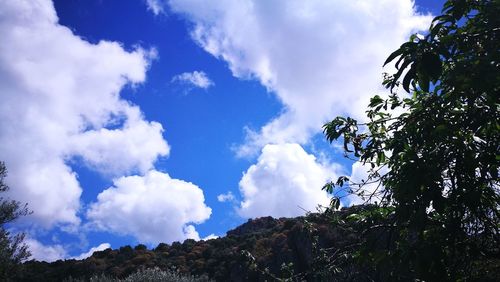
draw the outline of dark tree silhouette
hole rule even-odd
[[[12,277],[18,266],[22,261],[30,257],[30,253],[27,247],[23,242],[25,237],[24,233],[17,234],[12,236],[6,229],[6,224],[11,222],[22,216],[26,216],[29,212],[26,205],[22,205],[18,201],[7,199],[0,195],[0,280],[5,281]],[[7,170],[4,163],[0,161],[0,193],[5,192],[10,188],[5,184],[4,180],[7,175]]]
[[[334,194],[341,188],[373,202],[377,198],[377,214],[383,214],[386,222],[370,227],[379,240],[367,242],[357,256],[384,270],[377,278],[383,280],[402,280],[419,279],[437,281],[458,280],[488,273],[489,269],[481,269],[481,263],[496,258],[498,271],[500,190],[498,175],[500,160],[500,99],[500,2],[491,0],[449,0],[444,5],[441,15],[434,19],[428,33],[424,35],[414,35],[388,58],[385,65],[396,61],[396,74],[387,75],[383,83],[391,92],[387,99],[377,96],[372,97],[367,114],[369,122],[362,124],[351,118],[338,117],[324,126],[324,131],[329,142],[342,138],[346,156],[358,160],[372,169],[364,183],[351,183],[347,177],[342,177],[335,183],[329,183],[323,188]],[[380,184],[375,191],[365,191],[366,183]],[[368,213],[355,218],[366,221],[372,214]],[[340,199],[335,199],[332,204],[338,204]],[[401,94],[403,89],[410,95]]]

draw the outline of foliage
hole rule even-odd
[[[165,271],[158,268],[152,268],[148,269],[140,270],[128,276],[124,279],[113,278],[103,274],[96,275],[90,276],[89,282],[200,282],[211,281],[205,278],[187,275],[183,275],[174,270],[169,270]],[[70,277],[64,281],[67,282],[84,282],[88,280],[83,279],[75,279]]]
[[[28,251],[27,246],[23,243],[24,237],[23,233],[12,236],[8,230],[7,232],[5,225],[21,216],[27,215],[29,213],[26,205],[22,206],[19,202],[12,200],[6,199],[0,195],[0,280],[7,280],[16,271],[19,264],[30,256],[30,252]],[[7,175],[7,170],[4,163],[0,161],[0,193],[5,192],[10,188],[5,184],[4,180]]]
[[[500,102],[500,1],[449,0],[445,4],[441,15],[434,19],[426,36],[415,35],[387,58],[386,64],[396,61],[396,74],[385,76],[384,85],[391,91],[387,100],[377,95],[371,99],[367,113],[369,122],[362,124],[351,118],[338,117],[324,126],[325,136],[331,142],[343,138],[345,154],[371,168],[365,182],[352,184],[346,176],[334,183],[329,183],[323,188],[332,193],[339,187],[361,196],[368,202],[378,201],[378,210],[384,213],[385,222],[376,227],[377,242],[366,242],[358,255],[375,267],[385,270],[375,278],[382,280],[460,280],[488,274],[475,271],[476,262],[499,258],[500,196],[498,176],[500,160]],[[376,189],[367,192],[365,188],[367,183],[378,185]],[[372,215],[356,217],[356,220],[368,220]],[[411,95],[407,96],[401,93],[400,86]]]
[[[152,250],[136,250],[129,246],[95,252],[91,257],[83,260],[68,260],[49,263],[45,262],[31,261],[24,263],[23,271],[13,278],[14,281],[65,281],[70,282],[91,281],[113,281],[122,280],[141,270],[158,268],[162,271],[168,271],[175,268],[177,274],[183,277],[195,276],[201,279],[207,277],[216,281],[368,281],[377,274],[376,270],[362,265],[352,258],[366,238],[377,238],[369,234],[376,234],[377,229],[370,228],[384,223],[385,215],[391,211],[382,212],[375,205],[362,205],[324,213],[313,213],[303,217],[274,219],[270,217],[254,219],[228,232],[227,236],[207,241],[197,241],[187,240],[183,243],[175,242],[171,245],[162,243]],[[480,270],[492,269],[495,265],[495,261],[480,261]],[[379,271],[390,270],[390,266]]]
[[[345,246],[351,246],[360,241],[358,229],[332,225],[329,217],[323,214],[311,214],[305,217],[277,219],[266,217],[251,220],[228,232],[225,237],[204,241],[187,240],[183,243],[175,242],[170,245],[162,243],[152,250],[125,246],[115,250],[109,249],[96,252],[89,258],[82,260],[68,260],[49,263],[45,262],[29,261],[24,263],[24,270],[15,277],[15,281],[69,281],[67,277],[73,277],[73,281],[88,281],[93,277],[102,277],[104,273],[108,279],[123,279],[142,269],[158,268],[162,270],[175,268],[179,275],[186,276],[207,277],[216,281],[271,281],[275,280],[290,281],[302,280],[313,281],[337,281],[328,273],[320,273],[320,261],[316,254],[320,252],[341,249]],[[345,218],[354,213],[359,213],[362,209],[355,207],[338,212],[334,215]],[[362,271],[354,269],[357,265],[353,265],[353,278]]]
[[[209,281],[208,279],[187,275],[182,275],[175,271],[163,271],[157,268],[152,269],[148,269],[139,271],[127,277],[123,282],[158,282],[162,281],[167,282],[198,282]]]

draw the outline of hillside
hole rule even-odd
[[[58,261],[51,263],[31,261],[25,263],[23,270],[15,280],[20,281],[62,281],[68,277],[89,279],[92,275],[102,273],[114,277],[122,278],[140,269],[158,267],[162,269],[174,268],[183,273],[208,277],[217,281],[255,281],[301,273],[298,277],[310,280],[322,274],[314,269],[320,248],[340,249],[359,241],[355,231],[333,226],[327,216],[318,214],[311,214],[307,216],[294,218],[280,218],[264,217],[251,220],[232,230],[228,231],[225,237],[204,241],[187,240],[182,243],[175,242],[171,245],[161,243],[155,248],[149,251],[143,244],[133,247],[125,246],[115,250],[109,249],[97,252],[87,259]],[[356,207],[338,213],[341,217],[345,217],[360,208]],[[282,269],[283,265],[288,265],[287,269]]]
[[[62,260],[50,263],[31,260],[25,263],[13,281],[75,281],[70,278],[88,281],[92,276],[101,275],[122,279],[140,270],[156,268],[163,270],[174,270],[181,275],[191,275],[208,280],[221,281],[274,281],[284,278],[293,278],[287,281],[374,281],[383,281],[386,270],[382,264],[374,268],[363,267],[360,261],[348,260],[344,254],[358,252],[361,240],[367,240],[378,249],[386,249],[387,236],[373,229],[381,222],[367,223],[359,219],[359,215],[374,210],[369,206],[355,206],[331,213],[312,213],[302,217],[277,219],[270,217],[253,219],[228,232],[225,237],[203,241],[186,240],[182,243],[176,242],[170,245],[162,243],[150,251],[145,245],[125,246],[115,250],[108,249],[94,253],[91,257],[83,260]],[[496,281],[500,272],[500,259],[493,255],[487,260],[475,260],[471,276],[480,281]],[[498,246],[491,246],[490,251],[498,255]]]

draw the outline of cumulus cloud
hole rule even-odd
[[[320,188],[331,178],[336,178],[338,166],[319,162],[314,156],[309,154],[298,144],[283,144],[281,145],[266,145],[263,149],[257,163],[251,166],[244,174],[239,184],[240,189],[243,199],[237,212],[244,217],[272,216],[277,217],[291,217],[301,215],[308,211],[315,211],[318,205],[329,205],[329,196]]]
[[[54,245],[47,246],[36,240],[31,238],[26,238],[25,242],[29,249],[31,253],[33,258],[39,261],[53,262],[54,261],[66,258],[67,254],[63,246],[58,244]]]
[[[96,44],[92,44],[73,34],[71,30],[59,24],[55,10],[50,0],[0,1],[0,31],[2,38],[0,45],[0,132],[0,153],[9,170],[7,182],[12,188],[10,192],[12,197],[22,202],[27,202],[34,213],[30,218],[41,226],[50,227],[56,224],[79,225],[80,196],[82,192],[77,176],[66,163],[75,157],[81,158],[86,165],[104,173],[120,174],[146,171],[152,168],[153,164],[158,157],[168,155],[169,146],[162,136],[163,127],[158,123],[146,121],[137,107],[121,99],[119,93],[125,85],[145,82],[145,74],[156,51],[137,48],[129,53],[117,42],[102,41]]]
[[[409,37],[411,33],[426,30],[433,17],[417,13],[412,0],[355,1],[345,0],[323,1],[318,0],[308,1],[294,0],[290,1],[228,0],[208,2],[197,0],[173,0],[169,2],[172,11],[183,15],[193,23],[191,36],[204,50],[227,63],[234,76],[244,79],[255,79],[276,95],[283,105],[283,109],[279,115],[257,130],[246,129],[245,142],[236,147],[237,156],[256,156],[263,147],[258,163],[249,169],[240,182],[240,188],[244,198],[239,213],[244,216],[262,215],[256,212],[260,208],[268,214],[291,215],[281,212],[287,208],[272,209],[267,198],[258,196],[260,192],[272,199],[283,193],[282,187],[274,184],[282,180],[294,178],[280,170],[265,169],[270,150],[267,144],[308,143],[314,135],[320,132],[322,124],[338,115],[348,115],[363,120],[368,99],[381,89],[382,65],[387,56]],[[274,163],[290,163],[289,156],[276,154]],[[296,164],[297,173],[308,168],[306,164]],[[325,183],[316,179],[316,184],[316,191]],[[308,193],[304,193],[304,197],[313,197]]]
[[[257,79],[280,99],[284,106],[284,111],[276,118],[270,121],[258,131],[249,131],[245,143],[238,150],[239,156],[254,155],[264,144],[292,142],[306,143],[313,134],[320,132],[322,123],[341,113],[363,118],[368,98],[380,87],[382,64],[388,54],[406,40],[411,32],[427,29],[432,17],[417,14],[412,0],[354,1],[347,0],[325,1],[290,1],[226,0],[209,2],[197,0],[171,0],[170,5],[173,11],[184,15],[193,22],[192,37],[207,52],[227,62],[233,74],[240,78]]]
[[[107,230],[120,234],[132,235],[142,242],[152,243],[180,241],[190,238],[200,240],[199,235],[191,223],[201,223],[208,219],[211,213],[211,209],[205,205],[203,191],[194,184],[180,180],[171,178],[168,174],[152,170],[141,176],[129,176],[116,179],[113,186],[105,190],[98,195],[97,202],[91,204],[86,216],[98,229]]]
[[[181,74],[174,76],[171,81],[174,82],[179,82],[187,84],[196,87],[204,89],[206,89],[215,84],[208,78],[208,77],[205,72],[201,71],[195,71],[191,72],[185,72]]]
[[[74,154],[80,155],[85,160],[87,164],[96,169],[103,172],[115,175],[136,171],[143,173],[152,168],[155,161],[159,155],[164,156],[169,154],[170,149],[160,133],[163,131],[161,123],[155,122],[149,122],[145,121],[138,107],[134,106],[129,106],[127,110],[125,123],[119,129],[113,129],[101,128],[97,130],[89,130],[72,137],[71,143]]]
[[[32,258],[41,261],[51,262],[70,258],[80,260],[84,259],[91,256],[95,252],[104,250],[111,247],[109,243],[103,243],[98,246],[90,248],[90,250],[79,255],[78,256],[70,257],[64,247],[60,244],[46,245],[37,240],[33,238],[27,238],[25,241],[32,255],[31,259]]]
[[[112,246],[108,243],[103,243],[96,247],[92,247],[88,252],[85,252],[77,256],[73,257],[74,259],[78,260],[82,260],[91,256],[94,252],[101,251],[102,251],[111,247]]]

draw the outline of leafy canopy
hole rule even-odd
[[[445,4],[441,15],[435,18],[426,36],[414,35],[388,58],[384,65],[395,62],[396,72],[390,76],[386,74],[383,84],[391,91],[387,98],[376,95],[371,100],[367,111],[368,123],[359,123],[353,118],[338,117],[323,126],[328,141],[343,140],[345,155],[362,163],[370,168],[368,178],[362,183],[352,183],[345,175],[335,183],[327,183],[323,189],[335,194],[342,187],[370,202],[377,200],[379,209],[387,211],[386,224],[377,227],[378,237],[386,241],[382,244],[365,245],[364,259],[393,269],[383,276],[388,279],[454,280],[476,275],[475,262],[498,256],[500,222],[499,218],[500,194],[498,175],[500,160],[500,110],[500,0],[449,0]],[[366,183],[378,183],[377,190],[366,191]],[[339,199],[335,198],[331,203],[338,208]]]

